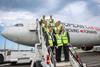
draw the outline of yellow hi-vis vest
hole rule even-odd
[[[42,27],[46,26],[44,25],[46,24],[42,23]]]
[[[44,29],[46,32],[50,32],[49,31],[48,27],[44,27]]]
[[[63,44],[67,44],[66,45],[68,44],[68,39],[67,32],[64,32],[64,34],[63,32],[61,36]]]
[[[48,32],[48,38],[49,46],[53,46],[53,41],[51,36]]]
[[[61,39],[61,35],[57,34],[55,34],[56,39],[58,48],[59,46],[63,46]]]
[[[48,21],[48,25],[53,26],[51,27],[55,27],[55,24],[54,19],[49,19]]]
[[[44,22],[45,20],[42,16],[41,20]]]

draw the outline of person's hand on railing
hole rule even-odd
[[[50,47],[51,46],[47,46],[48,50]]]
[[[58,48],[58,46],[53,46],[56,48]]]

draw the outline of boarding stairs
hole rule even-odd
[[[39,40],[40,41],[36,48],[35,47],[36,51],[35,50],[36,54],[37,52],[36,57],[38,57],[38,60],[41,60],[41,63],[43,67],[82,67],[86,67],[82,62],[79,55],[77,53],[74,49],[72,45],[70,44],[69,50],[70,48],[69,52],[70,50],[69,55],[70,59],[69,60],[71,61],[67,62],[56,63],[55,56],[51,50],[47,45],[46,42],[46,37],[45,39],[46,34],[44,33],[43,32],[42,28],[39,23],[38,21],[37,23],[37,28]],[[51,65],[50,63],[49,66],[48,65],[45,61],[46,58],[49,53]],[[36,58],[35,60],[37,60]]]

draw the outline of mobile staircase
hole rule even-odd
[[[35,45],[35,53],[34,58],[32,62],[31,67],[86,67],[82,62],[79,56],[72,46],[72,44],[69,48],[69,52],[70,50],[69,55],[70,60],[71,61],[67,62],[56,63],[55,57],[52,51],[47,45],[46,42],[47,44],[46,39],[45,35],[46,37],[46,35],[43,31],[42,27],[40,25],[38,21],[37,24],[37,32],[39,39],[40,42]]]

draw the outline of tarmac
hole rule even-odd
[[[86,52],[80,53],[80,55],[82,62],[86,64],[87,66],[88,67],[100,67],[100,52],[95,52],[89,51],[91,52]]]
[[[30,64],[21,64],[11,65],[10,63],[6,63],[4,64],[0,64],[0,67],[30,67],[32,65]],[[68,61],[68,63],[60,62],[62,63],[57,63],[57,67],[72,67]]]
[[[87,51],[80,51],[78,52],[83,63],[84,63],[88,66],[86,67],[100,67],[100,52],[95,52],[91,51],[85,52]],[[31,64],[20,64],[12,65],[9,63],[3,63],[5,64],[0,64],[0,67],[30,67]],[[58,66],[56,67],[72,67],[70,64],[70,62],[63,62],[55,64]]]
[[[6,63],[4,64],[0,64],[0,67],[30,67],[31,64],[19,64],[11,65],[10,63]]]

